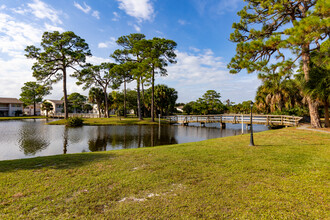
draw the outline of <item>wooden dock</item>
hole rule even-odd
[[[171,123],[176,123],[184,125],[188,125],[190,123],[198,123],[202,124],[211,123],[220,123],[221,127],[225,127],[225,123],[240,124],[250,124],[250,114],[223,114],[219,115],[185,115],[167,116],[163,117]],[[285,127],[293,126],[297,126],[302,117],[283,115],[255,115],[255,113],[252,117],[252,124],[260,124],[270,126],[287,126]]]

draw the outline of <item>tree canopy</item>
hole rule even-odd
[[[286,0],[246,0],[247,4],[238,14],[241,18],[240,22],[233,24],[234,32],[230,35],[230,40],[237,43],[236,54],[232,59],[228,66],[231,73],[236,73],[244,69],[249,73],[257,71],[266,73],[277,72],[280,74],[285,74],[294,68],[297,60],[301,59],[303,63],[303,71],[305,76],[305,80],[309,81],[309,71],[310,53],[314,50],[319,49],[322,42],[329,37],[329,29],[330,25],[329,21],[330,7],[326,0],[308,0],[304,1]],[[313,127],[320,127],[319,115],[318,115],[316,102],[309,97],[307,97]],[[286,53],[290,50],[291,54]]]
[[[63,81],[64,105],[65,118],[68,118],[67,92],[66,88],[67,74],[67,69],[71,68],[78,71],[77,66],[81,66],[86,62],[86,57],[91,55],[88,45],[85,40],[76,35],[71,31],[60,33],[57,31],[52,32],[45,32],[42,37],[41,44],[41,48],[36,47],[32,45],[27,47],[25,50],[27,52],[26,57],[29,58],[36,59],[36,61],[32,67],[33,72],[33,76],[38,80],[43,81],[48,84],[56,83],[61,80]]]
[[[49,91],[50,88],[46,86],[41,85],[36,82],[26,82],[22,88],[21,87],[21,91],[22,91],[20,95],[21,97],[20,99],[26,106],[29,105],[33,104],[34,106],[34,115],[36,115],[36,103],[37,103],[41,102],[43,97],[51,93]]]

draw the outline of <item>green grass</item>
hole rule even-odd
[[[0,121],[3,120],[14,120],[29,119],[36,119],[47,118],[44,116],[21,116],[19,117],[0,117]]]
[[[153,122],[152,123],[151,118],[144,118],[144,120],[140,120],[137,118],[132,118],[116,117],[112,117],[110,118],[84,118],[84,125],[149,125],[158,124],[158,119],[155,119],[155,122]],[[64,119],[60,119],[62,120],[59,120],[48,123],[50,125],[64,125],[66,124],[66,120]],[[165,120],[161,119],[161,124],[166,124],[169,123]]]
[[[329,200],[330,134],[321,133],[287,128],[289,129],[271,130],[255,134],[256,147],[249,147],[249,135],[222,138],[193,143],[147,148],[53,156],[0,162],[0,219],[44,219],[70,219],[74,218],[93,219],[235,219],[330,219]]]

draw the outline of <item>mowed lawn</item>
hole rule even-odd
[[[249,219],[330,219],[330,186],[330,134],[288,128],[284,129],[267,131],[255,134],[255,147],[249,147],[249,135],[236,136],[209,140],[200,142],[150,148],[122,150],[105,152],[64,155],[0,162],[0,219],[71,219],[75,218],[94,219]]]

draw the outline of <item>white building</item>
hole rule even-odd
[[[51,103],[53,107],[53,110],[49,111],[48,114],[52,114],[63,113],[64,109],[64,100],[48,100],[48,99],[44,101]],[[42,111],[41,109],[41,115],[46,115],[46,111]]]
[[[13,116],[19,116],[23,114],[23,102],[15,98],[0,98],[0,117]]]
[[[24,109],[24,114],[26,115],[33,116],[34,114],[34,105],[28,105],[30,106],[26,106]],[[36,115],[41,115],[40,104],[36,104]]]

